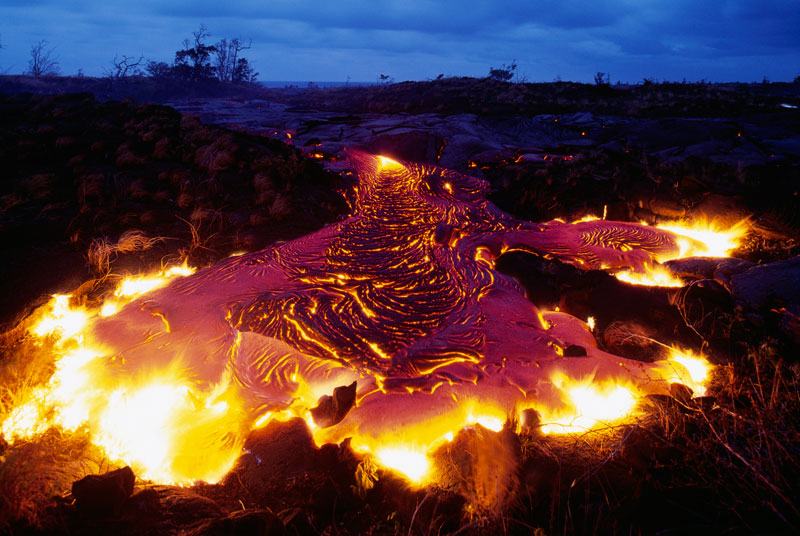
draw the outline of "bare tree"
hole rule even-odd
[[[215,53],[214,66],[217,77],[220,81],[242,81],[237,79],[241,68],[241,64],[239,55],[242,51],[250,49],[252,45],[252,39],[245,45],[239,37],[228,40],[224,38],[215,44]]]
[[[594,82],[596,86],[610,86],[610,75],[606,73],[602,72],[597,72],[594,76]]]
[[[196,80],[202,80],[212,78],[215,73],[210,61],[211,54],[216,52],[216,47],[212,45],[207,45],[205,41],[210,35],[206,26],[202,24],[197,31],[193,32],[194,43],[187,39],[183,41],[184,48],[176,52],[174,64],[174,71],[180,78]]]
[[[224,38],[215,44],[216,49],[214,55],[214,67],[217,77],[221,81],[227,81],[229,74],[229,48],[230,44],[226,38]]]
[[[46,40],[42,40],[31,46],[30,58],[28,66],[28,73],[34,77],[39,78],[43,76],[51,76],[59,74],[58,58],[54,54],[54,48],[48,48]]]
[[[141,67],[144,61],[144,57],[142,56],[136,58],[132,56],[122,55],[116,55],[112,61],[112,69],[107,71],[108,76],[114,78],[125,78],[129,76],[134,76],[141,75],[142,71]]]

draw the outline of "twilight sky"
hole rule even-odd
[[[55,48],[63,74],[75,74],[80,67],[88,75],[102,74],[116,53],[170,61],[183,39],[204,22],[213,38],[240,36],[254,41],[249,54],[262,80],[374,81],[378,73],[388,73],[398,81],[431,78],[438,74],[484,76],[490,67],[517,60],[520,74],[530,81],[573,80],[590,81],[596,71],[609,72],[613,81],[639,81],[643,78],[730,81],[790,80],[800,73],[800,0],[467,0],[0,0],[0,73],[17,73],[26,70],[30,45],[44,38]]]

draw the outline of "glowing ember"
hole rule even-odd
[[[703,245],[700,233],[588,218],[572,223],[554,221],[543,225],[516,221],[486,201],[487,183],[434,167],[403,164],[392,159],[356,153],[351,157],[359,175],[354,214],[313,234],[257,252],[232,256],[198,273],[185,265],[123,279],[106,302],[91,310],[71,304],[69,295],[58,295],[31,320],[30,331],[53,356],[53,374],[46,383],[14,395],[19,402],[2,419],[2,434],[10,442],[31,438],[52,427],[85,432],[111,459],[131,464],[142,477],[165,483],[215,482],[225,475],[237,458],[249,432],[275,419],[304,418],[318,444],[351,438],[353,448],[420,485],[437,478],[431,454],[465,428],[479,426],[496,432],[528,407],[540,412],[543,433],[581,433],[624,421],[634,413],[641,395],[669,392],[669,383],[680,381],[702,395],[708,373],[708,362],[687,352],[674,351],[669,360],[646,364],[599,351],[592,333],[593,317],[586,323],[565,313],[538,311],[515,280],[494,270],[495,259],[513,249],[547,252],[579,267],[642,275],[658,261],[697,251],[716,251],[729,246]],[[322,397],[357,381],[356,404],[339,422],[315,422],[312,413]],[[568,346],[585,348],[586,356],[564,357]]]

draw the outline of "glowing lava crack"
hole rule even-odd
[[[681,382],[702,394],[709,366],[703,358],[675,350],[670,360],[647,364],[599,351],[588,325],[568,314],[538,311],[516,281],[494,270],[494,258],[514,248],[548,253],[580,267],[641,274],[662,260],[709,250],[702,237],[637,224],[602,221],[527,223],[512,219],[485,200],[486,183],[444,170],[355,153],[351,157],[360,179],[350,217],[307,236],[254,253],[233,257],[193,274],[185,266],[124,283],[102,308],[87,310],[70,306],[69,297],[59,296],[31,322],[34,335],[53,338],[54,372],[48,383],[30,389],[4,419],[1,431],[8,441],[30,438],[55,425],[65,430],[84,429],[110,458],[132,464],[142,477],[162,482],[218,481],[232,467],[249,432],[273,419],[305,417],[318,444],[352,438],[352,446],[419,483],[435,480],[437,472],[429,455],[463,428],[477,424],[499,431],[508,417],[535,408],[544,433],[570,433],[596,429],[629,417],[644,393],[666,393],[670,382]],[[339,422],[320,427],[310,415],[322,396],[356,381],[356,403]],[[562,357],[571,344],[586,349],[585,357]]]

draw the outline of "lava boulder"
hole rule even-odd
[[[112,514],[118,511],[125,502],[133,493],[135,480],[135,475],[130,467],[125,467],[100,475],[89,475],[77,481],[72,484],[72,494],[75,499],[78,509],[85,512],[95,514]]]
[[[333,395],[324,395],[319,399],[317,407],[311,409],[312,416],[316,424],[322,427],[328,427],[339,423],[344,418],[355,403],[357,382],[353,382],[349,385],[336,387],[333,392]]]

